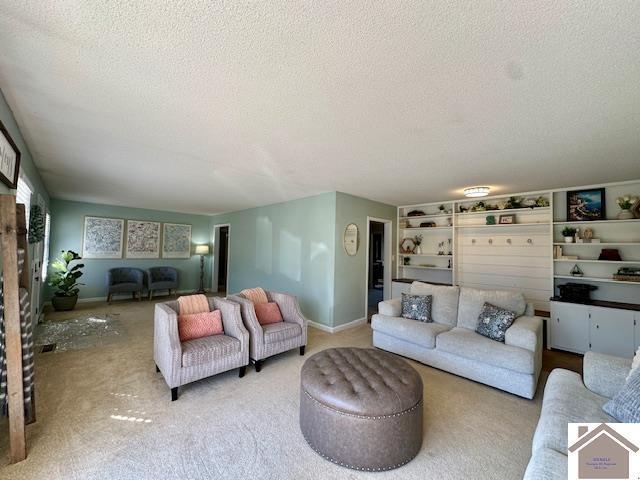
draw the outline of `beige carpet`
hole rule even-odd
[[[124,330],[124,340],[114,345],[39,355],[37,359],[37,422],[28,427],[29,457],[20,464],[7,466],[7,422],[1,425],[0,443],[1,479],[281,479],[353,479],[358,478],[395,479],[521,479],[530,455],[531,438],[540,412],[541,386],[535,401],[530,401],[412,362],[423,377],[425,388],[424,442],[420,454],[407,465],[390,472],[365,474],[339,467],[322,459],[305,442],[298,428],[299,373],[304,360],[317,351],[334,346],[371,346],[371,333],[368,325],[332,335],[311,328],[307,355],[301,358],[295,350],[267,361],[260,374],[251,369],[242,380],[233,371],[183,387],[180,399],[172,404],[169,391],[160,374],[155,373],[152,357],[153,302],[124,302],[119,304],[84,306],[72,314],[48,316],[59,319],[90,313],[118,315]]]

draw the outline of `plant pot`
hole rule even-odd
[[[76,304],[78,299],[77,295],[73,296],[54,296],[52,299],[52,305],[56,311],[66,311],[73,310]]]
[[[629,209],[625,209],[620,211],[617,215],[617,219],[622,220],[632,219],[634,218],[634,214]]]
[[[564,242],[567,243],[574,243],[574,237],[572,236],[570,237],[564,237]]]

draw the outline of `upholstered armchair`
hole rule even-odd
[[[142,300],[142,292],[144,288],[144,272],[140,269],[127,267],[109,269],[106,275],[107,293],[108,291],[107,301],[111,302],[114,293],[131,293],[133,298],[135,299],[137,294],[140,301]]]
[[[152,267],[147,269],[147,287],[149,294],[149,299],[152,299],[154,290],[168,290],[169,295],[178,288],[178,272],[175,268],[167,266],[162,266],[158,267]]]
[[[249,361],[249,334],[243,324],[239,307],[236,303],[220,298],[209,298],[209,306],[212,311],[216,309],[221,311],[224,334],[211,336],[180,342],[178,328],[179,305],[177,301],[172,301],[156,304],[154,316],[154,359],[156,366],[156,371],[161,372],[169,388],[170,386],[172,402],[178,399],[178,388],[186,384],[239,367],[239,376],[243,378]]]
[[[307,338],[307,325],[308,321],[301,313],[296,296],[270,291],[266,291],[269,301],[277,303],[282,315],[284,322],[262,325],[258,322],[253,303],[241,294],[235,294],[226,298],[239,304],[241,309],[243,322],[250,334],[249,350],[251,360],[254,364],[256,372],[260,372],[264,359],[295,348],[299,348],[300,355],[304,355]]]

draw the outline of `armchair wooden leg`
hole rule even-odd
[[[246,366],[241,366],[239,369],[239,378],[243,378],[246,372]]]
[[[141,302],[142,300],[142,290],[138,292],[137,293],[138,301]]]
[[[173,387],[175,388],[171,388],[171,399],[172,401],[176,401],[178,398],[178,387]]]
[[[153,290],[149,290],[149,292],[148,299],[151,300],[152,300],[153,296]]]
[[[156,363],[155,368],[157,373],[161,371],[160,370],[158,366],[157,365]]]
[[[305,352],[305,345],[301,346],[300,345],[299,353],[300,351],[300,356],[304,356]]]
[[[112,295],[113,294],[109,293],[107,298],[107,302],[110,304],[112,300]]]
[[[254,364],[255,370],[256,372],[260,372],[262,367],[263,360],[255,360]]]

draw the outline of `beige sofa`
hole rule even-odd
[[[432,313],[433,323],[425,323],[401,317],[401,299],[393,299],[379,303],[379,313],[372,317],[373,343],[375,347],[414,359],[430,366],[531,399],[535,393],[541,368],[542,356],[542,319],[533,315],[533,306],[527,303],[522,294],[509,291],[495,290],[484,290],[453,286],[444,286],[415,282],[411,286],[411,294],[433,295]],[[494,341],[475,332],[479,315],[485,302],[514,311],[520,315],[507,331],[504,343]]]

